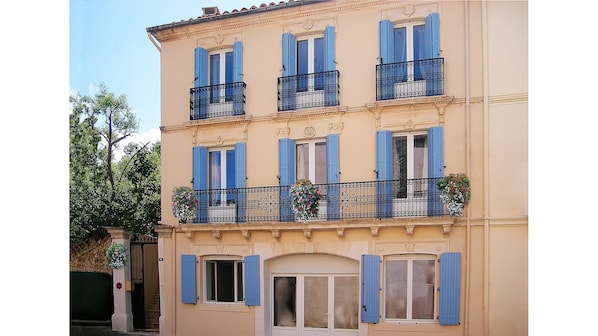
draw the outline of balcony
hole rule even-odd
[[[246,84],[243,82],[231,83],[190,88],[190,120],[197,120],[220,117],[245,115],[245,98]]]
[[[278,111],[285,111],[309,108],[331,106],[338,106],[340,90],[339,85],[339,78],[340,74],[338,70],[298,75],[281,77],[278,78]]]
[[[380,64],[376,65],[376,100],[383,100],[416,97],[443,95],[444,63],[444,58],[437,58],[422,60],[384,64]]]
[[[446,214],[442,203],[439,198],[440,193],[436,186],[436,179],[422,179],[356,182],[316,185],[323,195],[319,208],[318,216],[307,222],[335,221],[357,219],[379,219],[409,217],[438,217]],[[260,222],[298,222],[292,209],[288,186],[270,186],[268,187],[259,187],[197,191],[199,203],[196,219],[192,223],[237,223]]]

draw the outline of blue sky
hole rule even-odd
[[[147,36],[146,28],[202,16],[202,7],[218,6],[220,12],[254,5],[258,6],[262,2],[249,0],[179,0],[173,1],[157,0],[69,0],[69,85],[71,92],[77,91],[86,95],[92,94],[92,87],[103,81],[111,91],[118,95],[125,94],[131,107],[140,121],[138,135],[131,140],[139,140],[159,137],[160,115],[160,53]]]

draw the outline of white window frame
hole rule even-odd
[[[217,148],[208,149],[208,163],[209,169],[208,189],[215,189],[212,185],[212,174],[211,153],[216,152],[220,152],[220,185],[221,185],[220,189],[222,189],[221,200],[226,200],[227,194],[225,189],[230,188],[226,185],[227,175],[227,157],[226,152],[229,150],[235,150],[235,147],[223,147]],[[227,202],[221,202],[221,206],[227,205]]]
[[[208,72],[209,85],[211,86],[225,84],[226,82],[226,53],[233,53],[233,49],[226,49],[222,49],[217,51],[213,51],[209,53],[208,58],[209,61]],[[212,56],[219,55],[220,62],[219,67],[219,83],[212,83]],[[223,88],[219,90],[219,96],[218,102],[210,102],[210,104],[219,104],[228,103],[232,106],[232,102],[225,102],[226,90],[227,89]],[[233,62],[232,58],[230,62]],[[234,53],[233,56],[234,59]]]
[[[426,324],[435,324],[438,313],[438,308],[439,296],[436,292],[438,285],[439,277],[438,256],[433,254],[405,254],[401,255],[392,255],[384,258],[384,268],[383,272],[384,276],[383,280],[384,284],[384,293],[382,307],[383,311],[382,314],[384,322],[399,323]],[[432,292],[434,293],[432,318],[428,319],[412,319],[413,295],[413,260],[428,260],[434,262],[434,275],[433,288]],[[403,260],[407,261],[407,300],[406,304],[407,310],[405,319],[387,318],[386,305],[388,289],[387,284],[387,276],[386,278],[387,268],[386,263],[389,261],[395,261],[398,260]]]
[[[315,178],[316,178],[316,143],[322,144],[326,147],[326,139],[314,139],[316,140],[302,141],[297,141],[295,144],[295,153],[297,153],[297,149],[299,145],[307,144],[309,149],[308,152],[308,159],[309,163],[308,172],[308,178],[312,183],[316,184]],[[295,173],[298,180],[299,178],[298,173],[299,163],[297,158],[295,165]],[[324,171],[326,168],[326,163],[324,160]],[[328,183],[325,180],[324,183]]]
[[[414,39],[413,28],[416,26],[425,26],[425,21],[415,21],[402,23],[394,25],[394,29],[399,28],[406,28],[406,61],[414,61],[414,50],[413,45]],[[393,35],[394,31],[393,29]]]
[[[299,49],[299,41],[307,41],[308,45],[308,54],[307,58],[308,66],[307,74],[315,74],[315,39],[319,38],[324,39],[324,34],[314,34],[310,35],[301,37],[297,37],[296,42],[296,49],[297,53]],[[308,84],[307,91],[300,92],[297,93],[298,99],[302,99],[302,95],[305,95],[306,93],[312,93],[318,91],[323,91],[323,89],[315,90],[315,76],[308,76]],[[297,54],[296,57],[296,72],[299,76],[299,55]],[[323,100],[323,95],[321,99]]]
[[[421,131],[419,132],[415,132],[397,133],[392,135],[393,147],[393,165],[394,163],[394,157],[396,154],[394,150],[394,143],[396,138],[401,137],[407,137],[407,179],[414,179],[414,141],[416,136],[426,136],[426,140],[427,146],[429,146],[429,142],[427,138],[427,131]],[[429,159],[426,152],[425,168],[423,171],[423,176],[419,178],[428,178],[428,173]],[[393,169],[393,177],[394,175],[394,167]]]
[[[202,259],[203,287],[203,303],[220,304],[239,304],[245,301],[245,292],[240,300],[238,300],[239,295],[238,291],[239,279],[241,279],[243,285],[245,284],[244,271],[245,266],[243,260],[243,258],[234,256],[204,256]],[[234,301],[230,302],[221,301],[217,301],[218,294],[217,263],[220,261],[233,261],[234,264],[233,269],[233,289]],[[214,274],[214,292],[216,300],[208,300],[207,286],[208,282],[207,275],[207,267],[209,263],[215,263]],[[238,266],[240,263],[242,269],[241,274],[238,274]]]

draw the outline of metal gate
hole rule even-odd
[[[135,329],[158,329],[159,303],[157,257],[157,238],[146,235],[135,234],[130,241],[131,271],[131,279],[133,286],[132,297],[132,302],[133,324]]]

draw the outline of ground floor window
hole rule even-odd
[[[433,321],[435,317],[435,290],[436,268],[436,260],[435,256],[429,255],[418,255],[416,256],[395,256],[386,258],[384,266],[384,294],[384,315],[387,320],[408,321]]]
[[[210,302],[241,302],[244,300],[243,285],[243,264],[242,260],[220,260],[206,259],[204,264],[205,268],[204,274],[205,274],[204,288],[205,292],[205,301]]]

